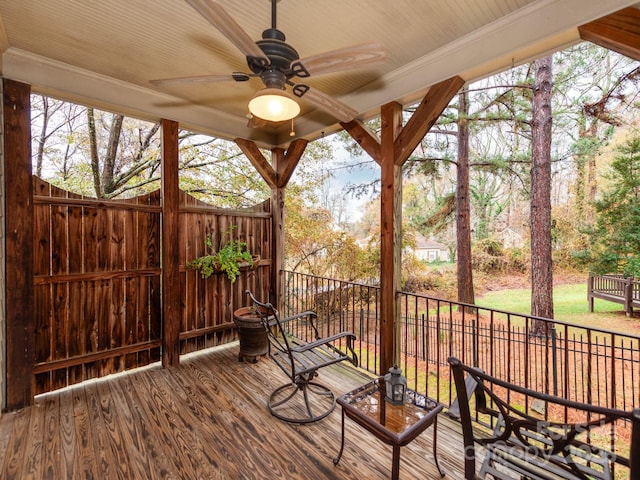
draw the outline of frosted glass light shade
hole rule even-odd
[[[300,107],[287,91],[276,88],[264,88],[256,93],[249,103],[248,107],[251,114],[264,120],[276,122],[288,120],[293,118],[298,115],[300,111]]]

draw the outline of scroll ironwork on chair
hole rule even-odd
[[[474,480],[488,476],[501,480],[526,478],[533,480],[565,479],[570,480],[610,480],[624,476],[630,480],[640,480],[640,409],[628,411],[596,406],[545,394],[504,381],[464,364],[454,356],[448,359],[451,366],[457,392],[458,408],[453,410],[454,415],[459,417],[462,425],[465,454],[465,479]],[[614,452],[606,434],[612,434],[611,426],[614,422],[618,424],[627,423],[631,424],[631,439],[629,456],[625,457],[618,451]],[[487,431],[472,425],[471,395],[475,396],[475,414],[493,418],[493,432]],[[534,415],[522,410],[522,403],[539,400],[549,415]],[[478,476],[476,475],[475,448],[476,443],[484,447],[486,454]],[[548,417],[559,412],[571,412],[574,421],[554,421]],[[604,441],[591,443],[597,436],[604,437]]]
[[[316,324],[317,314],[311,310],[281,319],[271,303],[259,302],[248,289],[247,292],[260,317],[269,339],[269,355],[289,378],[289,382],[276,388],[271,394],[268,401],[268,407],[272,415],[284,421],[301,424],[313,422],[323,419],[332,412],[336,405],[335,395],[329,388],[315,381],[319,369],[346,360],[357,366],[358,358],[353,349],[353,343],[356,338],[352,332],[343,332],[324,338],[320,337]],[[306,342],[293,335],[288,327],[296,322],[310,328],[315,338],[312,342]]]

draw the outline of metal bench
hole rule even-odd
[[[346,360],[358,366],[358,359],[353,349],[353,343],[356,338],[352,332],[342,332],[326,338],[321,338],[315,323],[317,316],[315,312],[307,311],[285,318],[280,318],[276,310],[271,303],[263,303],[257,300],[249,290],[246,291],[260,317],[269,339],[268,355],[282,370],[289,378],[289,382],[276,388],[272,393],[268,401],[268,407],[272,415],[284,421],[301,424],[313,422],[323,419],[332,412],[336,404],[335,395],[329,388],[315,381],[320,369]],[[315,337],[314,341],[306,342],[290,334],[286,327],[293,322],[304,322],[312,331]],[[343,344],[347,351],[341,348]]]
[[[629,411],[600,407],[572,401],[539,392],[512,384],[486,374],[479,369],[465,365],[454,356],[448,359],[451,366],[457,393],[455,416],[459,416],[462,425],[465,459],[465,479],[472,480],[489,476],[498,479],[516,479],[549,480],[553,479],[608,480],[618,477],[640,480],[640,409]],[[617,426],[629,421],[632,426],[630,452],[628,457],[610,450],[612,444],[605,434],[612,434],[611,425],[615,422]],[[580,420],[573,423],[556,421],[528,410],[522,403],[537,401],[549,412],[572,412]],[[493,425],[493,429],[484,429],[472,423],[471,395],[475,395],[475,414],[488,424]],[[478,474],[476,474],[476,445],[484,447],[485,457]],[[593,441],[599,435],[605,435],[604,441]]]

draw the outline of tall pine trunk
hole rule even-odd
[[[458,139],[457,177],[456,200],[456,231],[458,256],[457,261],[457,276],[458,298],[459,302],[471,304],[475,304],[472,274],[471,241],[470,207],[469,188],[469,150],[468,93],[465,87],[459,94]]]
[[[552,96],[552,55],[536,60],[533,99],[532,139],[531,194],[530,208],[531,238],[531,315],[553,319],[553,288],[551,226],[551,152],[552,118],[551,100]],[[548,335],[548,326],[547,322],[532,321],[531,334],[538,335]]]

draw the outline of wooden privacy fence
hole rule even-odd
[[[624,310],[627,316],[633,316],[633,308],[640,308],[640,282],[631,277],[625,277],[621,275],[596,275],[589,272],[588,283],[588,303],[590,312],[594,312],[594,299],[596,298],[624,305]]]
[[[34,176],[34,243],[35,363],[36,393],[42,393],[83,381],[158,361],[161,355],[162,339],[162,211],[159,191],[129,199],[109,201],[87,198],[57,188]],[[185,353],[236,340],[231,313],[245,302],[243,291],[248,288],[268,299],[271,286],[271,217],[269,200],[249,209],[229,211],[214,208],[180,191],[179,224],[179,275],[169,287],[179,289],[181,301],[180,328],[180,352]],[[227,238],[222,233],[231,230],[233,237],[246,241],[251,252],[261,256],[256,268],[240,275],[233,285],[224,275],[215,275],[206,280],[198,273],[184,268],[187,261],[204,253],[206,236],[210,234],[215,248]]]

